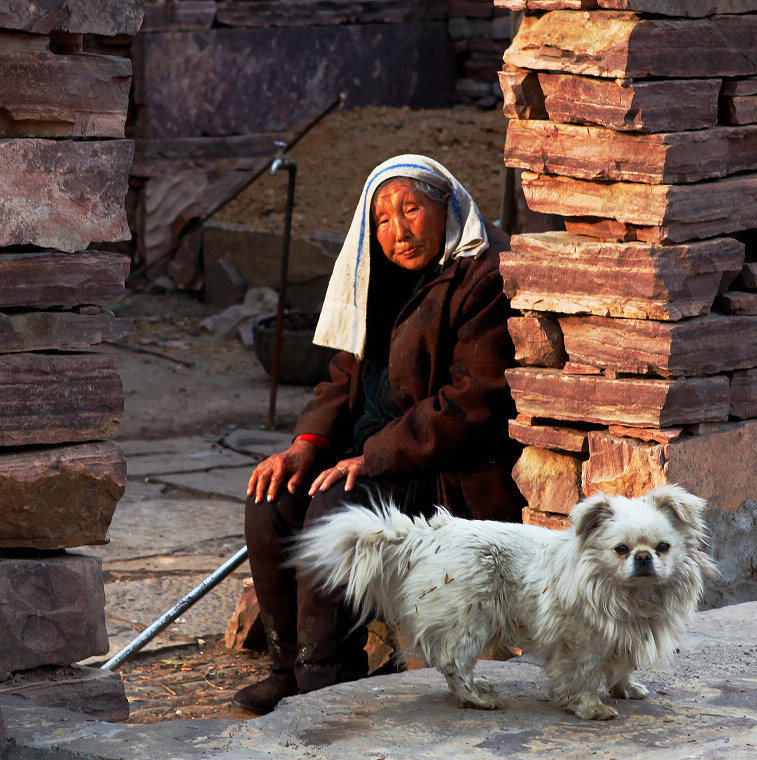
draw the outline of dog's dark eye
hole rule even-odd
[[[622,544],[615,547],[615,552],[620,556],[627,557],[630,553],[630,548],[626,545]]]
[[[671,548],[669,543],[665,542],[660,542],[656,547],[656,552],[659,554],[663,554],[668,552]]]

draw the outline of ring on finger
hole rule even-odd
[[[336,469],[344,476],[346,475],[346,471],[341,467],[337,466]]]

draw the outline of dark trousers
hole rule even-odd
[[[288,558],[293,537],[312,522],[349,503],[368,506],[372,480],[366,478],[350,492],[344,492],[343,480],[310,498],[308,492],[311,482],[322,468],[317,466],[295,494],[289,494],[284,484],[280,487],[277,501],[256,504],[252,498],[248,498],[246,508],[245,531],[252,574],[271,656],[273,673],[294,673],[301,693],[337,683],[354,680],[366,676],[368,671],[367,655],[363,648],[367,640],[367,632],[364,626],[355,629],[353,616],[341,601],[339,593],[326,594],[312,584],[304,571],[283,566]]]

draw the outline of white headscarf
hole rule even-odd
[[[476,257],[488,248],[488,241],[482,216],[471,196],[449,171],[437,161],[421,155],[407,154],[390,159],[376,167],[367,179],[343,246],[334,266],[313,341],[316,344],[350,352],[362,359],[366,340],[366,320],[370,266],[371,226],[371,204],[376,188],[387,179],[403,177],[418,179],[450,193],[447,205],[445,246],[438,265],[443,266],[454,257],[467,256]]]

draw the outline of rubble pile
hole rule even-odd
[[[519,415],[510,424],[511,435],[527,447],[513,474],[528,503],[524,521],[559,527],[576,498],[598,491],[636,495],[663,483],[678,483],[709,500],[711,506],[735,512],[746,498],[754,498],[757,473],[757,250],[754,230],[757,213],[757,65],[750,45],[757,28],[757,0],[494,0],[497,6],[526,13],[506,56],[500,77],[509,123],[505,163],[520,170],[523,190],[531,210],[564,216],[566,231],[516,235],[512,242],[513,255],[501,259],[505,291],[522,314],[509,322],[520,366],[507,373]]]
[[[134,143],[124,138],[132,66],[127,59],[81,53],[83,34],[135,35],[142,17],[140,0],[105,5],[101,0],[42,0],[0,10],[0,58],[5,74],[0,89],[3,106],[0,121],[0,349],[0,502],[4,511],[0,532],[0,692],[23,695],[41,704],[80,709],[111,720],[128,717],[128,706],[119,676],[70,665],[108,650],[104,613],[105,599],[100,559],[68,550],[107,542],[107,530],[126,483],[126,461],[114,438],[122,419],[124,395],[115,355],[88,351],[92,345],[116,340],[133,331],[133,326],[101,306],[123,299],[129,266],[128,256],[88,249],[91,244],[128,240],[130,236],[124,204]]]

